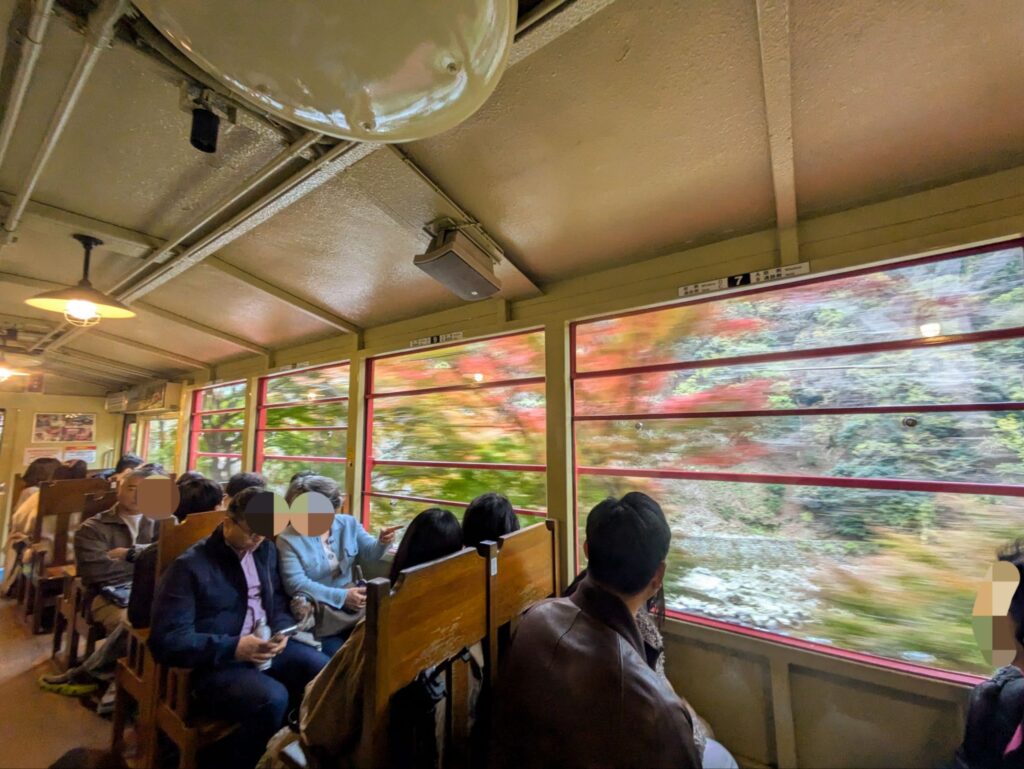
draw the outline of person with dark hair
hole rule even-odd
[[[341,490],[334,480],[321,475],[297,475],[290,485],[285,499],[290,504],[304,493],[318,493],[328,498],[336,512],[331,528],[321,536],[303,536],[290,524],[277,538],[281,576],[285,590],[292,598],[292,612],[300,622],[310,625],[325,654],[331,657],[339,649],[363,613],[366,599],[365,587],[353,583],[353,568],[357,559],[364,562],[381,560],[394,539],[399,527],[383,528],[376,538],[367,533],[359,521],[343,511]]]
[[[314,471],[309,469],[304,469],[306,470],[301,470],[292,475],[289,481],[289,485],[294,484],[298,479],[316,475],[318,474]]]
[[[128,622],[136,629],[149,628],[156,581],[157,548],[148,548],[136,561],[128,607]],[[214,481],[200,476],[200,478],[178,483],[179,503],[173,514],[173,521],[168,519],[161,522],[161,527],[183,522],[190,514],[216,511],[222,499],[221,485]]]
[[[484,541],[497,541],[499,537],[520,530],[520,523],[508,499],[504,496],[490,491],[475,498],[467,508],[463,516],[462,527],[465,546],[474,548]]]
[[[55,458],[44,457],[33,460],[21,476],[25,486],[18,498],[12,506],[12,513],[4,561],[5,571],[3,583],[0,587],[0,595],[9,596],[22,569],[22,564],[27,562],[25,551],[34,534],[35,521],[38,514],[40,484],[52,479],[57,468],[61,467],[61,461]]]
[[[635,616],[662,587],[672,532],[659,505],[651,497],[634,492],[619,500],[608,498],[593,508],[587,519],[584,551],[588,559],[588,573],[571,597],[543,600],[525,612],[516,629],[496,692],[499,714],[495,721],[495,763],[500,767],[580,766],[700,768],[702,763],[694,744],[691,717],[679,698],[649,664]],[[580,713],[587,713],[586,721],[602,725],[600,729],[580,729]]]
[[[367,746],[362,741],[364,643],[366,635],[365,620],[361,620],[347,641],[309,686],[300,711],[300,736],[286,730],[276,737],[269,748],[271,761],[291,742],[299,739],[322,766],[347,765],[361,766],[367,763]],[[390,755],[380,765],[400,767],[433,767],[436,762],[435,708],[444,694],[444,683],[431,669],[421,673],[415,681],[395,694],[391,699],[388,736]],[[452,513],[437,507],[419,513],[408,526],[392,565],[391,580],[394,585],[403,570],[453,554],[462,549],[462,532],[458,521]]]
[[[246,511],[259,494],[270,494],[259,486],[249,486],[232,498],[223,521],[211,535],[195,544],[172,564],[158,584],[154,605],[149,645],[156,661],[164,665],[193,667],[194,698],[202,710],[220,719],[240,722],[238,729],[210,749],[209,764],[254,767],[271,736],[283,725],[288,711],[300,702],[304,687],[327,662],[327,657],[308,646],[289,642],[288,635],[275,635],[294,626],[278,571],[277,552],[273,542],[254,532]]]
[[[181,474],[178,475],[175,482],[180,486],[188,481],[201,480],[207,478],[201,472],[194,470],[188,470]],[[220,488],[219,483],[217,488]]]
[[[1024,539],[1020,539],[1003,548],[997,555],[998,563],[1010,563],[1017,571],[1017,585],[1011,597],[1006,615],[992,617],[993,648],[1008,648],[1011,643],[1015,651],[1011,662],[997,670],[993,677],[975,687],[970,698],[964,739],[956,754],[955,769],[1021,769],[1024,765]],[[992,591],[992,584],[988,583],[981,588]],[[993,604],[999,600],[994,598],[985,603]],[[993,606],[993,610],[1001,613],[1002,609]],[[1008,637],[999,638],[1001,633]]]
[[[125,453],[118,461],[114,469],[102,472],[96,476],[114,482],[118,482],[130,471],[143,465],[145,461],[136,454],[130,453]]]
[[[224,488],[224,496],[223,503],[226,508],[229,505],[232,499],[247,488],[265,489],[267,484],[265,477],[260,474],[252,472],[240,472],[231,476]]]

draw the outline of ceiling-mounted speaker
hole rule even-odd
[[[501,290],[501,283],[494,272],[494,262],[491,256],[460,231],[453,229],[442,232],[434,241],[430,250],[415,257],[414,264],[461,298],[468,301],[477,301],[494,295]]]

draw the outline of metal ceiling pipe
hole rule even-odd
[[[158,264],[168,256],[172,255],[176,247],[195,234],[285,168],[290,163],[299,158],[322,138],[321,133],[309,132],[276,155],[269,162],[230,191],[215,204],[152,253],[146,256],[141,264],[112,287],[107,293],[116,296],[145,274],[154,264]],[[63,324],[53,329],[35,345],[33,349],[57,349],[85,332],[87,329],[73,327],[68,324]]]
[[[241,236],[319,187],[325,182],[377,148],[375,144],[341,142],[315,161],[308,164],[193,245],[127,290],[116,295],[121,302],[131,303],[195,265],[214,252]]]
[[[14,233],[55,147],[62,134],[101,53],[110,44],[116,23],[129,9],[129,0],[103,0],[99,6],[90,17],[84,47],[52,117],[41,144],[32,163],[28,176],[13,203],[3,226],[7,233]]]
[[[25,36],[21,44],[21,53],[5,108],[3,118],[0,124],[0,166],[2,166],[13,135],[42,46],[51,15],[54,0],[34,0],[32,8],[32,15],[27,28]]]

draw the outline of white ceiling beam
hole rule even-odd
[[[51,364],[45,364],[39,368],[42,373],[51,376],[89,384],[104,388],[110,391],[115,385],[111,381],[90,377],[78,371],[70,371]]]
[[[123,255],[136,258],[141,258],[160,246],[162,241],[155,237],[121,227],[117,225],[88,217],[51,206],[32,201],[27,204],[21,226],[26,229],[69,237],[75,233],[86,233],[100,238],[104,243],[104,247]],[[8,211],[15,197],[7,192],[0,191],[0,202]],[[69,251],[79,255],[78,246],[69,242]]]
[[[176,363],[187,368],[209,370],[213,369],[210,364],[158,347],[143,343],[130,338],[118,336],[105,332],[93,330],[92,335],[103,340],[123,345]]]
[[[174,362],[186,368],[212,370],[211,364],[158,347],[140,342],[131,338],[119,336],[101,331],[93,330],[92,335],[99,339],[113,343],[120,344],[139,351]],[[0,313],[0,327],[16,327],[30,334],[38,333],[44,335],[54,329],[55,325],[39,318],[33,318]]]
[[[261,355],[269,355],[269,349],[250,341],[202,324],[158,307],[145,303],[136,303],[136,308],[150,314],[154,315],[170,322],[187,327],[209,336],[215,337],[239,347]],[[0,282],[7,281],[18,285],[45,290],[50,290],[69,287],[67,285],[39,279],[14,273],[0,272]],[[38,348],[45,339],[32,348]]]
[[[209,256],[242,236],[312,192],[368,155],[378,145],[341,142],[316,160],[311,162],[253,203],[247,206],[213,231],[125,290],[116,293],[117,298],[126,303],[131,304],[201,262]]]
[[[143,379],[161,379],[160,372],[110,359],[102,356],[71,349],[63,349],[59,351],[47,351],[44,355],[59,356],[75,362],[81,362],[99,367],[109,371]]]
[[[115,383],[119,386],[128,386],[134,379],[100,368],[69,361],[55,356],[59,355],[53,353],[54,357],[44,357],[41,368],[59,369],[71,373],[77,373],[97,379]]]
[[[203,324],[147,303],[138,302],[134,305],[139,310],[176,324],[189,328],[205,335],[220,339],[231,344],[257,354],[269,356],[270,349],[251,341]]]
[[[512,67],[586,21],[616,0],[569,0],[565,2],[545,2],[531,13],[526,23],[518,29],[510,55],[508,67]],[[530,19],[537,20],[530,23]]]
[[[344,318],[311,303],[234,265],[226,262],[215,256],[206,257],[207,265],[283,302],[308,315],[342,332],[358,334],[361,329],[357,326]]]
[[[789,0],[757,0],[757,14],[763,81],[780,257],[782,265],[798,263],[799,257],[793,139],[791,58],[790,37]]]

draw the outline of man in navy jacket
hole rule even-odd
[[[154,603],[149,645],[157,661],[166,665],[193,668],[194,697],[200,710],[222,719],[239,721],[241,726],[216,749],[218,763],[242,767],[254,767],[271,736],[283,726],[290,707],[298,707],[305,686],[329,660],[311,647],[283,638],[267,640],[256,635],[263,623],[274,633],[294,624],[278,571],[277,555],[274,543],[253,532],[245,513],[249,500],[264,489],[248,488],[232,500],[223,523],[208,537],[195,544],[172,564],[159,583]]]

